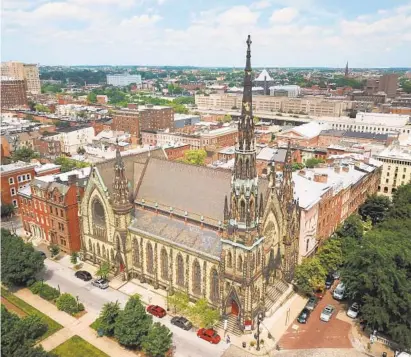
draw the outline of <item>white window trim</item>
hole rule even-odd
[[[17,199],[13,199],[12,202],[13,205],[16,209],[18,206],[18,200]]]
[[[9,183],[10,185],[14,184],[14,178],[13,177],[9,177]]]
[[[17,192],[15,188],[13,186],[10,190],[11,196],[16,196]]]

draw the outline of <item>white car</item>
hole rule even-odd
[[[100,288],[101,289],[107,289],[109,286],[108,281],[102,278],[98,279],[97,279],[93,281],[92,280],[92,285]]]
[[[320,317],[321,318],[319,319],[325,322],[331,321],[330,320],[335,310],[334,306],[331,305],[327,305],[323,310],[321,313]]]
[[[340,282],[335,289],[333,293],[333,298],[337,300],[343,300],[344,298],[345,291],[345,287],[343,283],[344,282]]]
[[[350,307],[347,312],[347,316],[354,319],[358,316],[359,311],[359,307],[358,303],[354,302]]]

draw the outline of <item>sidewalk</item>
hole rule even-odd
[[[97,318],[96,314],[88,313],[79,319],[73,317],[64,312],[58,310],[54,305],[38,296],[31,293],[29,289],[23,289],[18,291],[15,295],[61,324],[64,328],[60,330],[40,343],[46,351],[50,351],[74,335],[79,335],[85,340],[110,356],[115,357],[121,356],[124,357],[136,357],[137,354],[122,347],[115,341],[105,337],[97,337],[97,333],[88,326]]]

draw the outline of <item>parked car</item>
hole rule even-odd
[[[147,308],[147,312],[151,314],[160,318],[164,317],[166,315],[166,311],[161,307],[157,305],[149,305]]]
[[[100,288],[101,289],[107,289],[109,286],[108,281],[102,278],[98,279],[97,279],[92,282],[92,285]]]
[[[304,308],[299,315],[297,319],[298,322],[302,324],[308,323],[307,322],[307,321],[310,315],[311,311],[306,308]]]
[[[92,279],[92,275],[89,272],[81,270],[79,272],[78,270],[75,274],[76,277],[84,281],[89,281]]]
[[[335,289],[333,293],[333,298],[337,300],[343,300],[344,298],[345,291],[345,287],[343,283],[344,282],[340,282]]]
[[[359,304],[355,302],[350,306],[350,307],[347,312],[347,316],[351,317],[352,318],[356,318],[358,316],[359,310]]]
[[[179,317],[176,316],[171,319],[171,323],[176,326],[183,329],[188,331],[189,330],[193,327],[192,323],[184,317],[181,316]]]
[[[321,299],[323,298],[325,294],[325,290],[321,288],[318,288],[318,289],[314,291],[314,294],[317,299]]]
[[[314,310],[318,303],[318,299],[315,297],[310,297],[306,305],[305,304],[305,309],[312,311]]]
[[[325,284],[325,288],[328,289],[330,289],[334,282],[334,279],[332,275],[328,275],[326,278]]]
[[[320,317],[321,318],[319,319],[325,322],[331,321],[330,320],[335,310],[334,306],[331,305],[327,305],[323,310],[321,313]]]
[[[214,329],[208,329],[202,328],[197,331],[197,335],[198,337],[207,341],[213,344],[218,344],[221,340],[221,338]]]
[[[340,278],[340,272],[339,271],[335,271],[332,275],[334,279],[335,280],[341,279]]]

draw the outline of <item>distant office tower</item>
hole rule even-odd
[[[0,77],[1,97],[1,108],[19,108],[27,106],[27,95],[26,91],[27,89],[25,80],[17,80],[13,78],[7,77]]]
[[[397,74],[386,74],[382,76],[381,76],[379,80],[379,91],[382,91],[386,93],[388,98],[393,98],[396,96],[396,92],[398,87],[398,81],[399,75]]]
[[[347,61],[345,69],[345,77],[347,78],[349,75],[348,61]]]
[[[19,62],[11,61],[2,63],[1,68],[1,76],[9,77],[18,80],[25,80],[27,84],[27,91],[32,94],[41,94],[41,86],[38,67],[36,64],[26,64]]]
[[[133,83],[139,85],[143,82],[140,75],[131,75],[127,73],[124,74],[119,74],[107,75],[107,84],[115,86],[126,86]]]

